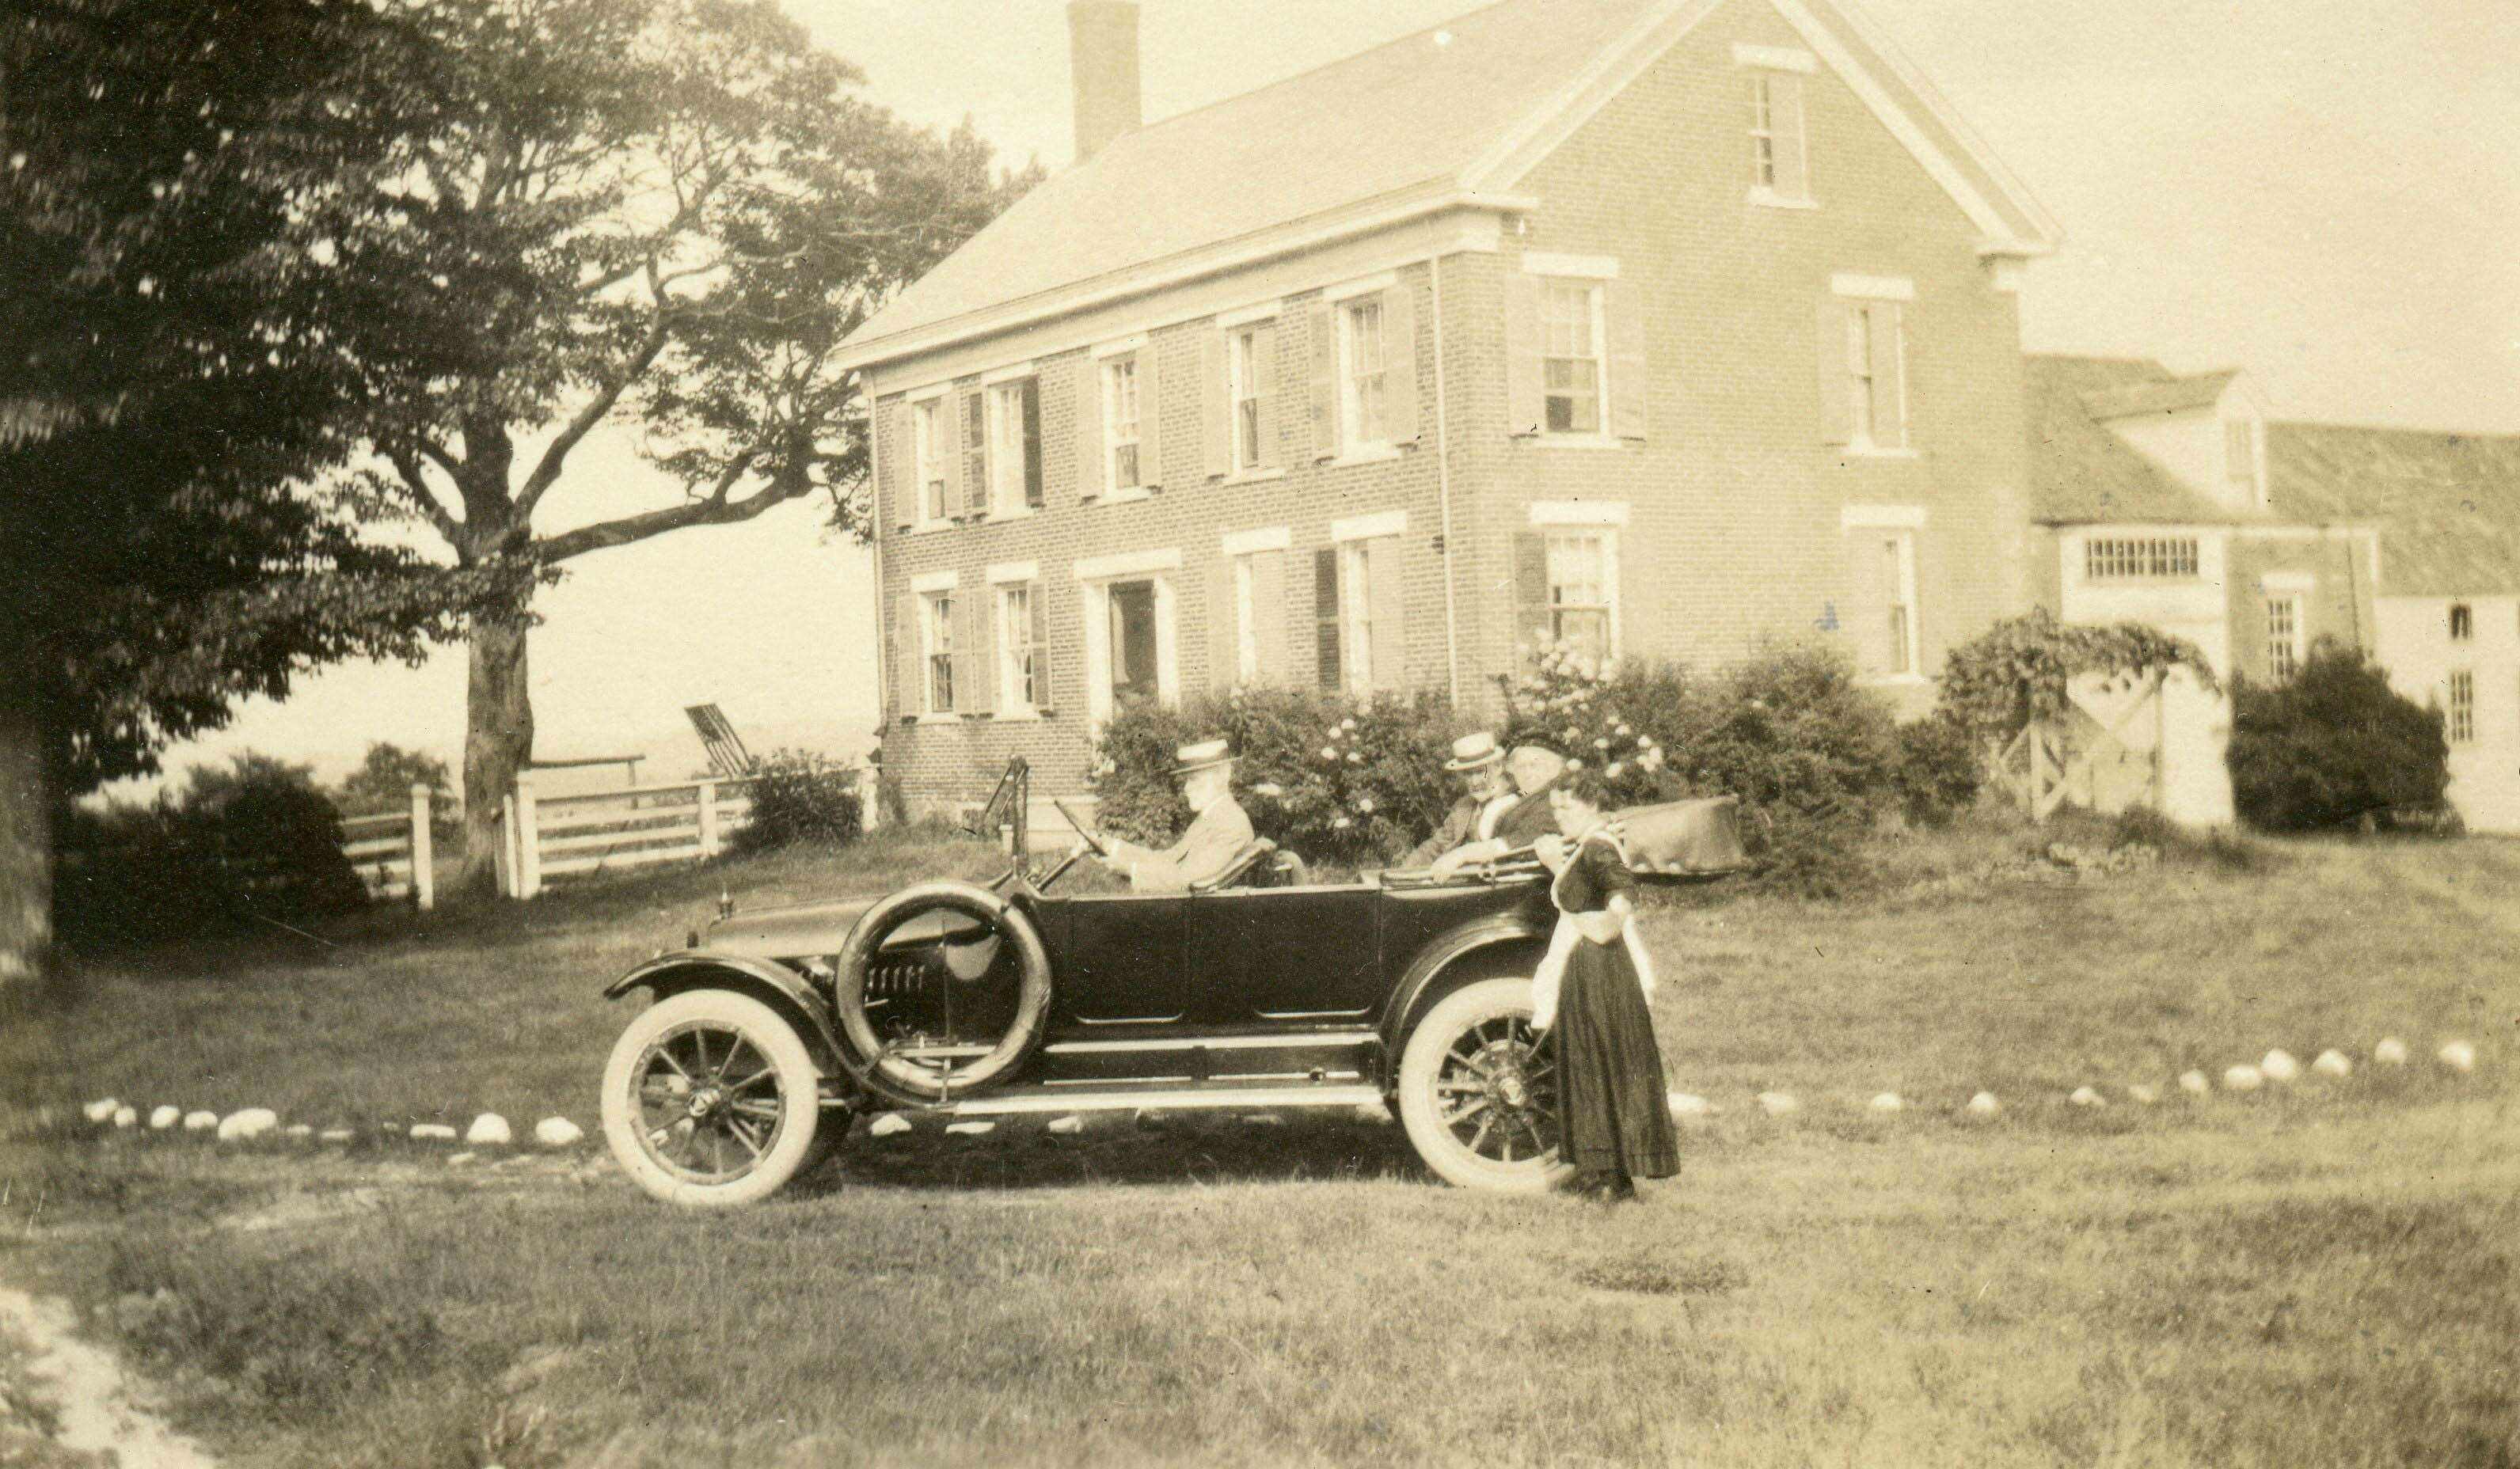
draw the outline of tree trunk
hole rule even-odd
[[[527,618],[521,608],[512,616],[475,619],[471,632],[464,783],[466,847],[459,888],[470,896],[495,893],[503,804],[518,774],[528,767],[532,753],[534,727],[527,681]]]
[[[47,974],[51,945],[54,868],[53,822],[57,793],[47,774],[54,769],[42,720],[26,699],[0,699],[0,1008],[9,1007],[40,992]]]

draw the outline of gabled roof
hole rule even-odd
[[[2091,406],[2149,393],[2169,395],[2188,382],[2149,360],[2030,355],[2024,359],[2033,521],[2051,524],[2109,523],[2227,524],[2265,518],[2230,510],[2185,487],[2112,432]]]
[[[1528,206],[1508,194],[1553,144],[1716,8],[1720,0],[1503,0],[1450,22],[1256,90],[1122,134],[1090,158],[1046,180],[852,334],[840,352],[847,368],[886,361],[1300,247],[1305,243],[1461,203]],[[1773,0],[1831,66],[1863,73],[1869,99],[1896,111],[1903,134],[1985,232],[1990,253],[2040,253],[2054,246],[2055,224],[1886,43],[1832,0]]]
[[[2233,369],[2192,376],[2144,381],[2084,393],[2084,401],[2094,419],[2104,420],[2149,414],[2165,414],[2215,406],[2228,386],[2239,374]]]
[[[2375,521],[2381,524],[2381,594],[2425,597],[2520,593],[2520,437],[2292,423],[2270,423],[2267,435],[2270,483],[2278,503],[2309,518]]]

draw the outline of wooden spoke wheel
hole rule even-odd
[[[808,1048],[786,1020],[757,999],[722,990],[692,990],[661,1001],[636,1016],[617,1042],[606,1067],[602,1103],[605,1130],[614,1157],[642,1189],[666,1202],[705,1207],[742,1205],[767,1197],[830,1150],[817,1145],[820,1118],[819,1075]]]
[[[1531,987],[1529,979],[1507,977],[1474,982],[1438,1002],[1413,1031],[1404,1047],[1398,1089],[1398,1111],[1415,1149],[1433,1172],[1455,1185],[1511,1192],[1541,1192],[1555,1186],[1572,1172],[1561,1159],[1554,1057],[1530,1030]]]

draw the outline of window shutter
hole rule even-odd
[[[1210,686],[1221,691],[1233,686],[1238,672],[1238,643],[1236,624],[1234,593],[1234,557],[1222,556],[1210,569],[1207,578],[1207,626]]]
[[[1551,635],[1551,612],[1546,533],[1534,531],[1516,532],[1513,538],[1513,637],[1518,648],[1538,649],[1549,642]]]
[[[1339,448],[1336,331],[1332,306],[1317,302],[1308,312],[1310,368],[1309,439],[1311,452],[1317,460],[1335,456]]]
[[[1612,656],[1623,659],[1653,647],[1652,607],[1647,590],[1626,576],[1624,550],[1628,537],[1624,532],[1604,535],[1605,571],[1611,577],[1616,602],[1615,636],[1611,647]]]
[[[920,627],[920,610],[917,595],[905,593],[897,597],[892,644],[894,658],[896,714],[904,718],[920,713],[923,707],[921,691],[924,649]]]
[[[1903,446],[1907,443],[1903,410],[1906,393],[1904,378],[1904,310],[1890,302],[1871,302],[1866,308],[1871,314],[1873,331],[1869,334],[1870,360],[1875,401],[1875,444],[1885,448]]]
[[[1039,508],[1044,504],[1044,486],[1041,448],[1039,378],[1029,378],[1022,383],[1018,394],[1021,413],[1021,452],[1023,456],[1023,484],[1026,507]]]
[[[973,514],[988,514],[996,510],[988,472],[987,419],[985,393],[975,389],[965,396],[964,439],[966,463],[967,504]]]
[[[1200,397],[1204,472],[1208,477],[1223,477],[1233,470],[1233,408],[1228,359],[1231,348],[1231,337],[1222,330],[1210,330],[1201,337]]]
[[[1820,418],[1823,444],[1842,445],[1850,442],[1853,434],[1852,386],[1847,365],[1848,337],[1848,303],[1831,293],[1819,298],[1816,330]]]
[[[1839,609],[1840,624],[1851,633],[1858,671],[1865,676],[1885,673],[1890,663],[1889,608],[1892,590],[1884,581],[1883,532],[1861,528],[1849,534],[1848,603]]]
[[[1076,379],[1076,422],[1077,425],[1076,481],[1078,498],[1089,502],[1099,497],[1103,486],[1102,409],[1101,364],[1089,356],[1079,364]]]
[[[1545,418],[1543,341],[1540,321],[1540,279],[1516,270],[1506,275],[1505,330],[1508,382],[1508,430],[1513,436],[1541,433]]]
[[[966,710],[982,713],[995,711],[1000,695],[1001,671],[997,648],[1001,590],[993,585],[975,590],[967,596],[971,611],[970,625],[972,632],[968,645],[973,672],[968,696],[958,687],[958,704]]]
[[[1375,690],[1400,690],[1406,687],[1404,620],[1405,587],[1401,564],[1402,537],[1385,535],[1368,542],[1366,556],[1371,632],[1370,670]]]
[[[937,403],[936,412],[938,442],[936,446],[940,473],[944,483],[943,515],[950,520],[966,514],[967,498],[962,448],[962,402],[960,394],[949,392]]]
[[[1035,704],[1037,709],[1048,710],[1056,706],[1057,698],[1053,678],[1053,666],[1049,641],[1048,583],[1036,581],[1029,584],[1030,594],[1028,599],[1033,657]]]
[[[1608,341],[1609,409],[1608,425],[1613,434],[1624,439],[1642,439],[1646,435],[1648,384],[1642,288],[1630,280],[1612,280],[1604,283],[1604,312]]]
[[[1263,467],[1276,467],[1284,460],[1280,441],[1277,348],[1278,329],[1274,321],[1256,327],[1255,354],[1256,362],[1254,389],[1258,405],[1259,462]]]
[[[1771,127],[1774,140],[1776,177],[1775,192],[1782,198],[1800,200],[1809,197],[1806,161],[1804,88],[1800,77],[1780,72],[1771,78]]]
[[[909,405],[895,401],[886,411],[889,427],[888,442],[883,455],[883,480],[898,529],[906,531],[914,527],[917,512],[917,495],[911,478],[915,472],[915,449]]]
[[[1264,682],[1282,681],[1287,677],[1290,661],[1290,623],[1295,613],[1286,597],[1286,551],[1272,550],[1254,554],[1252,562],[1254,636],[1258,677]]]
[[[1136,354],[1138,388],[1141,484],[1149,491],[1161,488],[1165,480],[1160,439],[1163,398],[1157,368],[1158,349],[1151,338],[1147,347]]]
[[[1315,609],[1317,663],[1317,682],[1324,690],[1336,690],[1342,687],[1341,627],[1338,570],[1338,548],[1332,547],[1315,552]]]
[[[1405,282],[1381,292],[1385,349],[1385,411],[1389,441],[1395,444],[1417,443],[1421,437],[1417,372],[1417,340],[1414,289]]]

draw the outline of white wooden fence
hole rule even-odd
[[[343,854],[356,870],[373,898],[409,899],[423,910],[433,909],[433,854],[430,830],[431,793],[428,784],[414,784],[408,811],[342,818]]]
[[[553,876],[616,871],[659,863],[697,861],[720,855],[729,837],[751,820],[750,777],[712,779],[561,796],[539,796],[530,776],[520,776],[503,806],[498,868],[500,893],[515,898],[535,898]],[[863,821],[872,827],[875,803],[875,773],[862,769],[855,772]]]

